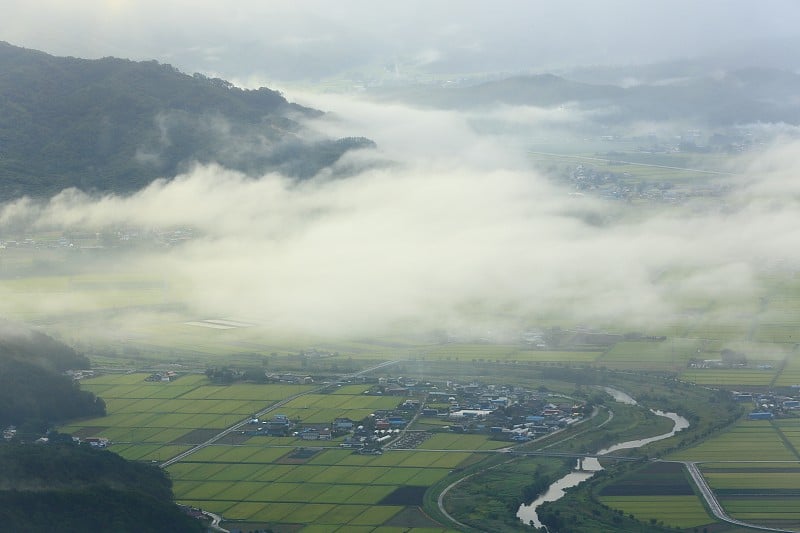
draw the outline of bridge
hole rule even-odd
[[[524,456],[560,457],[580,459],[591,458],[635,462],[648,460],[644,457],[639,456],[635,457],[629,456],[607,455],[586,453],[564,452],[544,451],[526,451],[512,450],[505,453]]]

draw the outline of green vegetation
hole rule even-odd
[[[44,432],[49,424],[77,417],[105,415],[105,403],[90,392],[81,390],[70,377],[63,374],[63,370],[88,368],[89,362],[87,358],[78,354],[71,348],[42,333],[33,331],[20,325],[3,321],[0,325],[0,426],[18,425],[18,438],[36,438]]]
[[[242,90],[223,80],[183,74],[168,65],[108,58],[93,60],[57,57],[0,43],[0,94],[4,95],[0,109],[0,145],[4,146],[0,166],[0,200],[23,196],[49,196],[72,186],[87,191],[128,193],[142,188],[158,177],[173,177],[193,163],[216,163],[254,175],[276,169],[289,176],[307,178],[335,162],[349,149],[375,146],[365,138],[352,138],[303,141],[300,137],[301,127],[290,115],[317,116],[322,113],[287,102],[279,93],[270,89]]]
[[[20,445],[0,445],[0,520],[6,530],[35,532],[62,531],[112,530],[122,532],[203,531],[204,527],[197,521],[186,516],[173,504],[169,479],[155,466],[131,463],[110,452],[93,450],[86,446],[69,444],[40,446]]]
[[[568,471],[574,460],[559,461],[543,458],[529,459],[505,460],[493,466],[482,465],[482,470],[456,486],[448,492],[445,503],[446,510],[458,520],[480,531],[515,531],[520,529],[521,523],[516,514],[518,507],[523,503],[528,503],[546,489],[549,484]]]

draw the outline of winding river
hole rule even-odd
[[[529,505],[520,505],[516,516],[526,524],[531,524],[538,528],[542,527],[536,509],[543,503],[557,500],[564,496],[565,490],[577,485],[583,481],[592,477],[596,471],[603,470],[597,458],[583,458],[583,471],[575,471],[566,475],[550,485],[546,491]],[[680,431],[689,427],[689,420],[675,413],[668,413],[658,410],[650,410],[656,415],[668,418],[674,422],[673,428],[670,432],[648,438],[623,442],[598,451],[595,455],[603,455],[621,450],[638,448],[647,444],[668,438]],[[624,392],[608,387],[602,388],[617,402],[636,406],[636,401]]]

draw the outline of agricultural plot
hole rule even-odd
[[[800,354],[794,352],[787,357],[785,366],[777,378],[775,385],[780,386],[800,386]]]
[[[447,344],[426,348],[418,357],[427,360],[448,360],[466,362],[472,361],[535,362],[593,362],[602,352],[592,350],[580,351],[554,351],[525,349],[517,345],[500,345],[488,344],[484,345],[466,344]]]
[[[605,496],[600,498],[601,502],[612,508],[621,510],[625,514],[633,514],[639,521],[646,522],[653,520],[678,528],[692,528],[713,523],[715,519],[709,516],[701,500],[696,496],[679,496],[655,495],[653,496]]]
[[[793,418],[791,419],[779,419],[773,421],[773,425],[777,431],[781,434],[787,443],[788,446],[794,450],[796,455],[800,449],[800,418]]]
[[[184,376],[173,382],[165,383],[151,383],[144,381],[148,374],[131,374],[127,375],[110,375],[84,380],[81,386],[102,396],[106,401],[109,415],[61,428],[82,437],[102,436],[116,442],[172,444],[177,442],[198,443],[216,432],[281,399],[310,389],[310,386],[292,385],[233,385],[225,387],[209,385],[206,377],[197,375]],[[200,429],[208,430],[202,435],[192,437],[193,432]]]
[[[328,449],[314,455],[304,464],[295,465],[275,464],[292,449],[249,446],[214,445],[193,454],[188,461],[172,465],[169,469],[175,484],[176,497],[181,501],[206,508],[224,509],[225,518],[274,523],[327,525],[332,530],[341,527],[348,531],[357,526],[377,527],[406,507],[402,504],[386,505],[380,504],[401,487],[410,486],[425,488],[445,477],[451,469],[469,457],[469,453],[414,452],[388,452],[381,456],[356,455],[350,450]],[[233,476],[241,481],[231,482]]]
[[[430,438],[422,442],[417,449],[441,450],[491,450],[505,447],[510,444],[506,441],[500,441],[490,440],[488,436],[484,435],[476,435],[449,433],[437,433]]]
[[[689,358],[696,357],[697,351],[703,348],[703,341],[696,339],[685,339],[677,338],[660,341],[640,341],[620,342],[615,345],[598,360],[599,364],[616,367],[657,369],[672,370],[685,368]]]
[[[768,369],[718,369],[709,368],[705,369],[688,369],[681,374],[681,379],[699,384],[732,386],[736,385],[765,386],[769,385],[775,378],[778,370],[774,368]]]
[[[749,461],[755,457],[759,457],[775,461],[790,461],[798,459],[793,450],[789,449],[781,435],[776,431],[769,421],[755,421],[743,420],[729,430],[705,441],[694,447],[680,451],[670,456],[669,459],[699,461]]]
[[[673,527],[688,528],[712,523],[715,519],[708,514],[700,498],[695,494],[684,467],[678,463],[652,463],[603,486],[599,493],[599,499],[603,503],[626,514],[632,514],[641,521],[657,520]]]
[[[800,508],[796,505],[800,494],[800,461],[790,462],[766,462],[705,463],[701,465],[704,476],[726,510],[736,518],[761,524],[795,527],[800,523]]]
[[[274,524],[311,525],[346,531],[374,530],[408,507],[422,503],[407,501],[409,496],[394,496],[401,487],[416,487],[411,493],[421,497],[426,488],[446,477],[451,470],[470,457],[471,453],[451,451],[389,452],[378,456],[354,454],[352,450],[324,447],[337,445],[329,441],[303,441],[294,437],[242,436],[242,444],[215,444],[202,449],[169,468],[177,500],[222,514],[227,518]],[[85,381],[87,389],[100,393],[108,399],[109,416],[81,422],[62,429],[87,436],[106,436],[114,442],[112,449],[129,459],[161,462],[189,448],[187,440],[206,438],[272,403],[309,390],[309,386],[279,385],[243,385],[218,386],[209,384],[204,376],[189,376],[170,383],[150,383],[144,381],[146,374],[97,377]],[[363,394],[367,387],[356,385],[339,388],[331,394],[308,394],[290,402],[279,412],[304,422],[330,423],[337,417],[362,418],[375,410],[395,407],[401,399]],[[296,447],[320,446],[320,451],[289,461]],[[469,438],[467,450],[486,445],[486,438]],[[456,449],[457,443],[448,434],[446,451]],[[416,524],[398,519],[396,526],[409,529]]]

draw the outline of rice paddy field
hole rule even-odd
[[[81,381],[81,387],[102,397],[106,403],[108,416],[76,422],[61,429],[80,437],[105,437],[115,443],[112,449],[127,459],[163,461],[184,451],[239,421],[285,398],[311,389],[313,387],[300,385],[249,385],[223,386],[211,385],[205,375],[185,375],[175,381],[166,383],[144,381],[149,374],[134,373],[123,375],[107,375]]]
[[[800,418],[786,418],[771,420],[741,420],[729,430],[714,436],[694,447],[670,455],[669,459],[697,461],[707,482],[727,512],[734,518],[761,525],[777,527],[797,527],[800,523],[800,509],[797,505],[800,497],[800,455],[797,450],[800,443]]]
[[[627,515],[632,514],[638,520],[645,522],[652,520],[681,529],[689,529],[713,523],[715,519],[708,514],[701,499],[694,495],[686,496],[652,495],[647,496],[639,495],[637,496],[616,496],[602,497],[601,502],[614,509],[618,509]]]
[[[633,515],[642,522],[653,520],[678,528],[692,528],[713,523],[715,519],[708,514],[701,499],[695,493],[683,465],[676,463],[652,463],[641,469],[623,476],[603,486],[599,493],[599,498],[602,503],[627,515]]]
[[[446,531],[419,510],[425,490],[472,457],[472,450],[495,448],[485,436],[469,435],[461,443],[455,434],[433,441],[437,450],[387,451],[382,455],[360,455],[338,446],[338,441],[303,441],[296,437],[236,436],[235,441],[207,446],[168,468],[177,501],[219,513],[232,523],[283,525],[301,531],[410,531]],[[362,418],[375,410],[393,408],[401,401],[397,398],[364,395],[364,385],[343,386],[328,394],[313,394],[314,385],[212,385],[204,375],[186,375],[167,383],[144,381],[148,374],[107,375],[82,381],[82,387],[106,398],[109,416],[84,420],[59,429],[80,436],[106,437],[113,442],[110,449],[129,459],[162,462],[206,440],[222,430],[279,401],[306,392],[280,407],[280,413],[307,423],[331,423],[335,417]]]
[[[785,437],[778,424],[768,420],[742,420],[730,429],[712,437],[691,448],[685,449],[669,456],[668,459],[692,461],[749,461],[756,457],[774,461],[787,461],[800,460],[797,451]]]
[[[777,527],[787,527],[794,528],[800,525],[800,508],[797,503],[800,496],[800,462],[783,462],[763,461],[761,462],[735,462],[731,463],[717,462],[702,463],[701,468],[704,476],[726,510],[733,517],[750,522]]]

